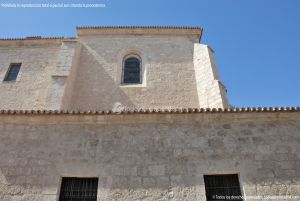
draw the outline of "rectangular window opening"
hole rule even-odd
[[[14,63],[10,64],[8,71],[4,79],[4,81],[14,81],[16,80],[20,70],[21,64],[22,63]]]
[[[204,179],[206,195],[207,201],[229,201],[227,200],[243,201],[242,193],[241,190],[239,182],[238,174],[229,174],[225,175],[204,175]]]
[[[97,201],[97,200],[98,178],[81,178],[67,177],[63,177],[62,180],[59,201]]]

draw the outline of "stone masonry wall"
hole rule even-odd
[[[72,87],[68,86],[67,88],[68,79],[70,83],[73,80],[71,74],[72,69],[73,71],[73,67],[75,71],[77,67],[77,60],[78,55],[76,55],[77,43],[75,42],[66,42],[62,43],[58,58],[57,57],[57,62],[56,66],[51,74],[51,82],[48,88],[50,88],[48,90],[45,108],[47,110],[58,110],[62,108],[63,107],[63,103],[66,99],[70,98],[68,94],[70,94],[72,90]]]
[[[57,201],[60,187],[61,177],[99,177],[98,196],[98,201],[127,201],[138,200],[145,201],[163,200],[205,201],[205,192],[203,174],[238,173],[242,189],[247,201],[260,199],[250,199],[250,196],[299,196],[289,200],[299,200],[300,192],[300,112],[240,112],[238,113],[161,114],[95,115],[0,115],[0,201]],[[273,198],[264,200],[278,200]]]
[[[229,106],[227,99],[227,94],[225,86],[221,82],[219,77],[215,59],[214,54],[211,48],[206,45],[200,44],[194,44],[194,62],[195,74],[197,86],[197,90],[199,102],[199,107],[204,108],[228,108]]]
[[[57,110],[61,109],[74,110],[100,110],[113,109],[117,106],[133,108],[200,108],[224,108],[228,106],[225,88],[219,80],[213,54],[207,46],[198,44],[198,39],[196,35],[97,35],[81,36],[77,39],[35,39],[13,40],[0,40],[0,90],[0,109],[47,110]],[[123,59],[125,55],[136,54],[142,58],[142,84],[128,85],[121,85]],[[4,82],[3,80],[8,70],[10,63],[22,62],[21,69],[16,81]]]
[[[99,36],[83,36],[79,38],[79,42],[82,46],[81,54],[75,82],[71,104],[63,109],[100,110],[111,109],[118,103],[126,107],[149,108],[174,108],[199,107],[195,75],[193,64],[194,44],[196,41],[196,37],[180,36],[125,35],[103,35]],[[122,69],[123,57],[129,54],[137,54],[141,57],[143,69],[142,84],[134,85],[121,85]]]
[[[19,110],[57,110],[61,109],[67,81],[69,75],[72,67],[72,66],[77,64],[72,61],[76,61],[75,54],[76,46],[77,42],[73,40],[51,39],[40,39],[36,40],[24,40],[0,41],[0,109]],[[11,63],[22,63],[18,76],[16,81],[3,81]]]
[[[55,67],[60,47],[55,45],[53,46],[22,46],[6,47],[0,46],[0,108],[3,109],[44,109],[48,90],[51,80],[51,70]],[[10,63],[22,63],[19,74],[16,81],[3,82],[4,78],[9,68]]]

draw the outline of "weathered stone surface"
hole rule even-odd
[[[74,177],[99,177],[98,200],[104,201],[121,200],[141,200],[145,201],[162,200],[181,200],[192,201],[196,200],[205,201],[205,192],[203,174],[216,174],[239,173],[241,186],[246,197],[257,196],[300,196],[300,179],[299,168],[300,138],[299,134],[300,112],[264,112],[252,113],[157,114],[115,115],[0,115],[0,200],[39,200],[56,201],[60,186],[61,177],[69,176]],[[281,200],[277,197],[270,200]]]
[[[3,80],[8,70],[10,63],[21,62],[22,66],[16,82],[4,82],[0,84],[0,109],[53,110],[65,109],[70,110],[102,110],[124,108],[195,108],[199,107],[206,108],[224,108],[228,106],[225,88],[220,82],[212,50],[206,45],[199,44],[198,33],[188,29],[175,30],[168,35],[164,34],[159,34],[140,29],[144,33],[139,35],[131,34],[95,34],[92,29],[90,34],[84,34],[75,39],[70,40],[66,39],[46,40],[35,39],[25,40],[14,40],[0,41],[0,80]],[[142,58],[142,84],[122,85],[121,81],[124,56],[135,54]],[[125,30],[114,30],[117,32],[123,33]],[[162,28],[159,32],[167,31]]]

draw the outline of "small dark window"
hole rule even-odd
[[[228,175],[204,175],[205,188],[207,201],[229,201],[227,200],[243,201],[242,195],[239,182],[238,175],[236,174],[230,174]]]
[[[141,66],[140,68],[141,63],[139,59],[135,57],[129,57],[124,61],[123,74],[123,83],[125,84],[129,84],[140,83],[141,71]]]
[[[62,178],[62,181],[60,195],[59,201],[97,201],[98,178]]]
[[[12,65],[11,63],[8,71],[4,79],[4,81],[15,81],[17,78],[19,71],[20,71],[21,63],[12,63]]]

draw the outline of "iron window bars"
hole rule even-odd
[[[130,57],[125,60],[124,65],[123,83],[126,84],[140,83],[141,63],[139,59],[134,57]]]
[[[243,201],[242,194],[239,182],[239,179],[237,174],[229,174],[227,175],[204,175],[205,188],[207,201],[217,201],[215,200],[222,201],[226,201],[230,200],[239,201]]]
[[[62,178],[62,181],[60,195],[59,201],[97,201],[98,178]]]

